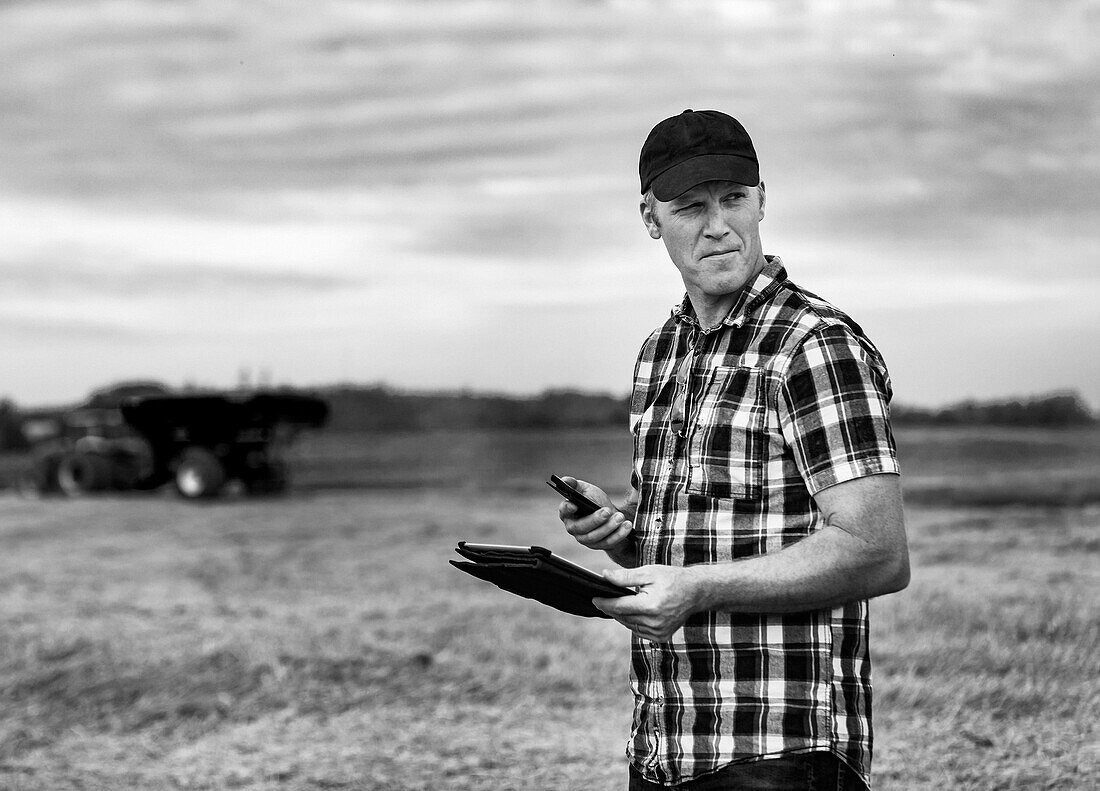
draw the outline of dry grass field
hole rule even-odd
[[[0,492],[0,789],[79,789],[623,789],[624,743],[629,721],[625,632],[613,623],[575,618],[508,595],[453,571],[446,563],[457,539],[543,544],[598,569],[598,557],[572,545],[554,519],[555,495],[540,482],[552,471],[614,480],[609,457],[624,450],[620,436],[455,434],[423,437],[313,438],[301,446],[298,490],[288,497],[187,504],[165,494],[62,500],[25,500]],[[908,591],[873,603],[877,735],[875,773],[877,789],[1094,789],[1100,778],[1100,433],[953,431],[900,432],[915,575]]]

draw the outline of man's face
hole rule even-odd
[[[662,239],[672,261],[680,272],[691,300],[714,303],[738,292],[753,280],[763,267],[765,262],[759,235],[759,223],[764,215],[762,189],[723,181],[711,181],[699,185],[668,202],[656,201],[651,209],[642,203],[642,217],[652,237]]]

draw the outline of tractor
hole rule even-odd
[[[248,494],[270,494],[285,490],[289,479],[284,452],[300,429],[323,427],[330,411],[326,402],[314,396],[281,391],[173,392],[156,383],[130,383],[100,390],[75,409],[28,416],[23,425],[24,434],[32,445],[31,460],[19,483],[24,494],[58,493],[73,496],[102,491],[152,490],[172,482],[181,497],[200,500],[218,495],[229,481],[238,481]]]

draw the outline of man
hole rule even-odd
[[[566,502],[558,512],[569,533],[585,547],[603,550],[623,568],[604,572],[609,581],[638,589],[637,596],[594,600],[598,607],[633,632],[631,682],[636,699],[629,749],[631,789],[777,789],[870,787],[871,696],[867,599],[905,588],[909,570],[895,447],[889,425],[890,379],[879,352],[850,317],[790,281],[779,258],[763,254],[759,232],[766,198],[754,146],[740,122],[718,111],[688,111],[658,123],[641,147],[641,217],[652,239],[661,239],[686,288],[686,297],[666,323],[649,336],[636,362],[631,412],[634,452],[631,495],[617,508],[600,488],[580,480],[579,489],[605,507],[579,520]]]

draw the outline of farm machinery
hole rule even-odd
[[[323,427],[330,411],[325,401],[314,396],[278,391],[173,393],[158,384],[138,382],[97,391],[83,404],[71,410],[28,416],[22,430],[32,446],[29,464],[20,480],[20,490],[27,494],[56,493],[73,496],[100,491],[152,490],[172,482],[180,495],[188,500],[217,496],[229,481],[238,481],[248,494],[280,493],[289,483],[285,451],[300,429]]]

